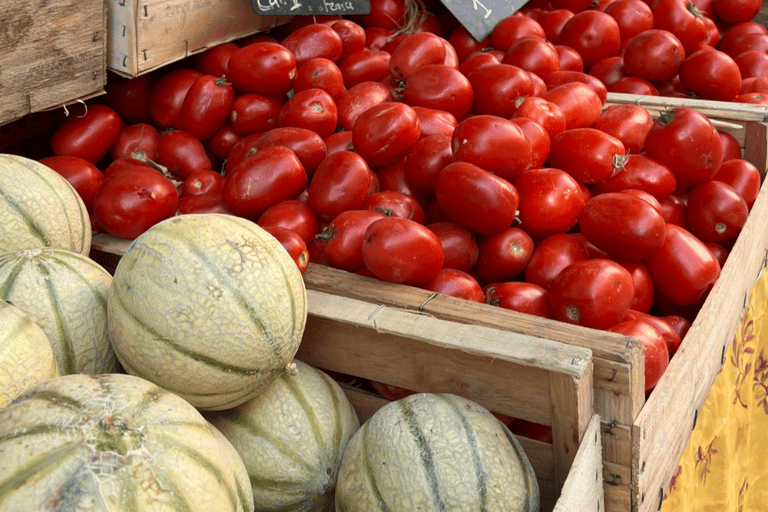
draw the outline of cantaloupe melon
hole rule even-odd
[[[73,511],[112,512],[144,511],[149,512],[253,512],[253,500],[245,467],[231,444],[186,401],[140,378],[123,374],[84,375],[76,374],[51,379],[28,390],[0,412],[0,511],[56,512]]]
[[[244,461],[252,484],[256,509],[262,512],[320,512],[333,509],[335,485],[342,454],[350,438],[359,427],[359,421],[355,411],[340,386],[324,372],[297,360],[297,373],[284,374],[270,385],[262,394],[235,408],[206,416],[233,445]]]
[[[132,242],[116,267],[108,302],[109,333],[118,358],[127,372],[145,378],[181,396],[202,410],[221,410],[234,407],[258,395],[288,368],[300,344],[307,316],[306,291],[298,268],[280,243],[254,222],[230,215],[209,213],[180,215],[155,224]]]
[[[370,512],[386,510],[392,512],[434,512],[441,511],[464,512],[534,512],[539,510],[539,487],[530,463],[515,437],[493,414],[473,401],[455,395],[418,393],[387,404],[371,416],[352,437],[344,453],[337,481],[336,512]]]
[[[102,267],[90,258],[68,250],[47,247],[0,253],[0,298],[10,302],[29,315],[31,319],[41,327],[49,339],[61,374],[80,373],[108,373],[117,370],[117,362],[107,331],[107,294],[113,277]]]
[[[55,360],[49,339],[42,329],[30,319],[28,315],[8,302],[0,300],[0,408],[6,406],[15,398],[23,392],[41,382],[59,376],[58,367]]]
[[[73,251],[88,256],[91,247],[92,231],[89,216],[85,204],[72,185],[56,171],[34,160],[12,154],[0,154],[0,252],[11,251],[41,247],[54,247]]]

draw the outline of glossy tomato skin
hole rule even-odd
[[[682,83],[688,90],[697,94],[701,99],[719,101],[732,101],[741,90],[742,78],[738,65],[728,54],[710,47],[705,47],[687,56],[681,65],[679,72],[679,76]]]
[[[286,228],[273,225],[264,226],[265,231],[272,235],[283,247],[294,262],[302,275],[305,273],[309,263],[309,254],[306,243],[296,232]]]
[[[203,142],[205,150],[217,158],[218,160],[223,162],[227,160],[232,149],[245,135],[234,128],[231,124],[225,123],[213,136]]]
[[[225,174],[224,187],[222,193],[224,204],[236,215],[256,221],[270,206],[282,201],[297,198],[307,186],[308,179],[300,160],[293,151],[286,147],[275,146],[261,149],[243,161]]]
[[[180,123],[181,128],[202,140],[209,138],[229,119],[232,105],[235,99],[235,89],[226,80],[224,76],[217,77],[210,75],[203,75],[193,82],[186,95],[182,105]]]
[[[463,25],[457,25],[448,36],[447,40],[455,49],[461,64],[472,54],[490,46],[490,42],[488,37],[480,41],[476,40]]]
[[[295,199],[284,200],[269,207],[259,218],[256,223],[262,227],[273,226],[281,227],[292,230],[301,236],[308,245],[319,231],[320,223],[316,214],[306,202]]]
[[[679,226],[667,223],[667,235],[662,246],[642,261],[651,275],[657,290],[678,306],[688,306],[694,304],[705,295],[720,275],[720,264],[709,249],[689,231]]]
[[[150,108],[150,97],[157,80],[155,76],[149,73],[130,78],[125,78],[110,72],[105,88],[107,104],[114,109],[127,124],[142,123],[152,123]]]
[[[692,2],[688,0],[655,0],[651,6],[654,19],[654,27],[658,29],[667,30],[676,36],[682,44],[686,55],[690,55],[707,42],[709,36],[706,24]]]
[[[231,124],[236,130],[245,135],[267,131],[278,126],[280,112],[283,106],[283,102],[276,97],[250,93],[242,93],[235,98],[230,109],[229,120]]]
[[[458,119],[464,117],[472,108],[474,101],[474,95],[471,83],[457,68],[441,64],[434,64],[421,67],[414,71],[405,82],[403,89],[403,101],[412,106],[419,106],[448,112]]]
[[[311,177],[327,155],[327,147],[323,138],[316,132],[307,128],[295,127],[276,127],[262,134],[253,144],[253,148],[257,150],[272,146],[284,146],[292,150],[300,160],[308,176]]]
[[[459,122],[452,135],[452,152],[455,161],[472,163],[508,181],[512,181],[524,171],[530,167],[532,152],[531,144],[520,127],[508,119],[493,115],[476,115]]]
[[[481,236],[478,241],[479,257],[473,269],[484,282],[489,283],[513,280],[522,274],[531,257],[534,250],[534,243],[528,234],[516,227],[510,227],[500,232],[490,235]]]
[[[713,179],[730,185],[745,201],[750,209],[754,203],[759,192],[761,184],[761,176],[756,166],[747,160],[737,158],[724,161],[719,170]]]
[[[266,41],[253,43],[241,48],[231,56],[228,62],[228,71],[227,76],[237,91],[241,93],[253,93],[271,96],[280,96],[285,94],[292,88],[297,70],[296,60],[292,52],[285,47],[277,43]]]
[[[223,182],[224,178],[222,174],[212,170],[207,169],[198,171],[192,174],[183,181],[180,187],[180,196],[185,197],[191,195],[197,195],[213,193],[221,193],[223,186]]]
[[[246,158],[254,154],[258,149],[258,142],[264,133],[262,132],[257,132],[243,137],[233,145],[224,165],[224,174],[228,173]]]
[[[489,37],[490,46],[505,53],[515,41],[522,37],[533,35],[541,37],[542,39],[546,38],[546,34],[539,22],[531,18],[525,16],[519,13],[515,13],[500,20],[493,29]]]
[[[534,73],[539,77],[544,78],[551,73],[560,69],[560,58],[558,52],[553,43],[545,39],[535,36],[528,36],[519,39],[513,43],[507,51],[506,51],[501,63],[510,64]]]
[[[518,215],[519,227],[525,231],[536,241],[556,233],[565,233],[575,226],[583,208],[586,200],[578,183],[571,175],[561,169],[546,167],[547,168],[531,169],[521,174],[513,183],[519,194]]]
[[[437,35],[427,32],[419,32],[407,36],[395,47],[391,55],[390,64],[390,72],[393,78],[404,82],[419,68],[432,64],[443,64],[446,55],[445,48]]]
[[[653,14],[650,5],[643,0],[616,0],[605,7],[604,12],[615,18],[619,26],[621,39],[623,41],[632,37],[646,30],[651,30],[654,26]]]
[[[215,45],[200,53],[194,55],[192,58],[194,68],[204,74],[220,77],[227,74],[227,66],[229,59],[234,52],[240,49],[240,46],[231,42],[226,42]]]
[[[586,83],[574,81],[558,85],[546,91],[541,97],[556,104],[566,117],[566,129],[574,128],[591,127],[602,112],[603,102],[597,92]]]
[[[574,48],[581,56],[587,70],[596,62],[604,58],[618,54],[620,46],[621,36],[619,25],[613,17],[603,12],[594,10],[586,10],[577,13],[564,24],[558,36],[556,43]]]
[[[365,81],[351,87],[343,94],[336,103],[338,115],[338,125],[345,130],[352,131],[355,123],[360,116],[367,110],[373,106],[388,102],[394,101],[394,97],[388,88],[379,82]]]
[[[362,208],[379,212],[391,217],[393,216],[398,217],[407,218],[421,224],[426,224],[427,218],[422,206],[414,197],[398,191],[390,190],[386,190],[370,194],[363,204]]]
[[[97,165],[108,153],[113,143],[124,125],[124,121],[120,117],[115,110],[108,106],[99,104],[89,104],[84,107],[84,114],[71,114],[64,122],[55,129],[50,141],[52,153],[57,156],[76,156]]]
[[[206,194],[179,196],[178,206],[176,211],[176,215],[195,213],[220,213],[232,215],[234,214],[224,205],[221,192],[214,192]]]
[[[638,189],[649,193],[655,197],[663,197],[674,193],[677,187],[676,179],[670,168],[661,162],[642,153],[627,155],[622,167],[614,176],[593,186],[593,193],[598,194],[609,192],[619,192],[629,189]]]
[[[575,235],[563,233],[557,233],[546,237],[537,244],[524,271],[524,281],[541,287],[548,290],[562,270],[576,262],[587,259],[589,255],[585,246]]]
[[[333,267],[351,272],[358,272],[365,267],[362,254],[362,247],[366,229],[373,222],[385,217],[383,213],[367,210],[348,210],[341,213],[336,217],[315,237],[323,249],[323,252],[328,264]]]
[[[337,64],[326,58],[318,57],[309,60],[298,68],[296,77],[294,81],[294,92],[315,88],[321,89],[328,93],[335,102],[346,89],[344,82],[343,74]]]
[[[343,82],[346,88],[350,88],[362,82],[369,81],[378,82],[386,78],[391,76],[389,65],[391,58],[391,54],[383,50],[372,50],[368,48],[364,48],[353,53],[343,58],[339,61],[338,66],[343,78]]]
[[[651,324],[647,322],[639,320],[627,320],[608,327],[606,330],[634,338],[643,343],[644,349],[644,364],[645,392],[648,393],[653,390],[664,373],[669,363],[669,352],[665,341],[657,329]]]
[[[319,166],[310,182],[307,203],[322,219],[331,220],[345,210],[362,209],[364,203],[369,195],[372,177],[372,171],[364,159],[357,153],[346,151],[336,153],[327,157]]]
[[[157,162],[167,168],[177,179],[184,180],[195,172],[206,169],[211,169],[211,164],[202,142],[192,134],[182,130],[171,130],[162,134],[158,140],[157,149]]]
[[[451,142],[451,136],[446,134],[437,134],[422,138],[413,145],[404,159],[406,179],[411,186],[418,191],[430,194],[434,193],[435,184],[438,175],[442,168],[454,161]]]
[[[479,234],[487,235],[499,232],[510,226],[514,220],[519,201],[518,192],[511,183],[469,162],[453,162],[442,169],[437,178],[435,186],[435,194],[441,209],[449,219]]]
[[[467,273],[453,268],[442,268],[435,278],[421,286],[424,289],[446,295],[476,302],[484,302],[485,296],[481,287],[477,280]]]
[[[421,133],[420,138],[424,138],[433,135],[451,135],[458,124],[458,121],[454,115],[447,111],[420,106],[413,106],[413,108],[419,118],[421,126]]]
[[[74,156],[52,156],[40,159],[39,162],[51,168],[63,177],[71,184],[85,204],[87,210],[91,213],[93,212],[93,204],[95,196],[98,190],[105,178],[103,173],[92,163],[82,158]]]
[[[110,155],[113,160],[124,158],[147,159],[154,161],[157,159],[157,145],[159,140],[160,134],[157,129],[153,125],[146,123],[138,123],[125,126],[121,129],[114,141],[110,149]]]
[[[689,229],[695,236],[704,242],[729,243],[736,239],[745,223],[749,214],[749,208],[745,200],[730,185],[713,179],[695,186],[688,193],[686,210]]]
[[[308,129],[317,133],[322,138],[330,135],[336,130],[338,119],[338,111],[335,101],[326,91],[316,88],[312,88],[296,92],[283,106],[280,112],[279,123],[280,127],[296,127]]]
[[[408,219],[387,216],[371,223],[366,230],[362,248],[363,260],[367,269],[382,280],[406,285],[419,286],[429,282],[437,276],[443,265],[444,257],[441,244],[436,235],[425,226]]]
[[[540,317],[554,319],[549,300],[549,291],[540,286],[532,283],[516,281],[509,281],[490,284],[484,287],[487,303],[494,306]]]
[[[550,287],[550,301],[554,316],[558,320],[569,323],[599,329],[605,329],[623,320],[632,303],[634,296],[634,286],[631,274],[623,267],[614,261],[601,258],[592,258],[575,262],[562,270]]]
[[[635,293],[632,301],[631,310],[646,313],[650,311],[653,305],[654,295],[654,285],[649,273],[641,261],[634,260],[617,260],[617,262],[629,271],[632,276]]]
[[[360,25],[352,20],[342,19],[335,22],[330,25],[340,36],[342,40],[342,58],[354,52],[365,48],[366,44],[366,38],[365,29]]]
[[[545,165],[551,146],[551,137],[544,127],[532,119],[523,117],[512,118],[513,123],[519,126],[528,140],[531,146],[531,163],[529,168],[540,168]]]
[[[94,198],[93,207],[95,220],[106,232],[116,237],[130,239],[137,237],[155,224],[174,215],[177,209],[179,198],[176,186],[167,178],[152,168],[142,165],[133,165],[112,174],[103,181]]]
[[[312,23],[304,26],[290,33],[282,40],[281,44],[291,51],[295,59],[297,68],[301,67],[305,63],[315,58],[322,57],[335,63],[340,59],[343,51],[343,42],[340,34],[328,25],[319,23]]]
[[[641,78],[653,83],[660,83],[668,81],[677,75],[686,55],[684,47],[678,38],[668,30],[656,28],[638,34],[629,40],[623,52],[624,64],[623,69],[626,75]]]
[[[621,141],[629,154],[637,154],[642,151],[646,135],[653,124],[653,119],[649,112],[643,106],[631,103],[607,105],[592,127],[615,137]]]
[[[409,196],[408,201],[415,201],[423,210],[428,204],[431,197],[427,194],[419,191],[412,186],[406,175],[406,166],[405,157],[391,165],[375,168],[374,173],[378,183],[378,190],[372,190],[371,194],[379,192],[395,192]]]
[[[548,165],[568,172],[577,182],[587,185],[599,183],[608,179],[619,171],[621,158],[627,153],[623,143],[615,137],[595,128],[585,127],[567,129],[552,138],[548,161]]]
[[[436,234],[440,241],[444,255],[444,268],[453,268],[467,272],[471,270],[475,265],[479,257],[479,250],[477,238],[472,231],[451,221],[441,221],[429,224],[426,226]]]
[[[153,123],[160,128],[181,127],[181,111],[187,93],[194,82],[203,75],[199,70],[191,68],[181,67],[170,71],[162,75],[157,81],[151,92],[150,101],[150,111]]]
[[[474,93],[473,112],[477,114],[483,114],[494,115],[505,118],[509,118],[514,114],[518,99],[533,95],[534,91],[533,84],[527,72],[521,68],[509,64],[505,64],[501,63],[481,67],[474,70],[467,75]]]
[[[565,116],[559,106],[539,96],[528,96],[521,101],[515,111],[512,117],[513,120],[520,117],[532,119],[543,127],[547,132],[550,139],[565,130],[566,124]]]
[[[651,324],[659,333],[664,340],[669,354],[670,359],[674,356],[682,341],[680,335],[673,327],[668,319],[647,313],[630,309],[625,318],[625,321],[642,321]]]
[[[403,103],[395,102],[387,102],[372,106],[363,112],[356,120],[353,127],[353,145],[357,153],[364,158],[371,167],[376,167],[391,164],[404,157],[413,145],[419,140],[421,131],[420,120],[413,108]]]

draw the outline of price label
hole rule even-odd
[[[446,7],[477,41],[481,41],[490,35],[493,29],[499,21],[515,13],[525,4],[528,0],[441,0]]]
[[[251,0],[254,12],[259,15],[337,15],[368,14],[370,11],[370,0]]]

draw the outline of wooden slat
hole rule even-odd
[[[572,468],[562,489],[560,498],[554,508],[554,512],[582,512],[587,510],[600,511],[605,511],[605,500],[603,486],[603,474],[599,415],[593,415],[585,431],[578,454],[574,460]]]

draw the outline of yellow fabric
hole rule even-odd
[[[768,272],[764,271],[753,290],[750,305],[728,350],[727,358],[699,414],[697,422],[681,459],[677,471],[671,481],[661,508],[661,512],[747,512],[768,510],[768,307],[765,302],[768,295]]]

